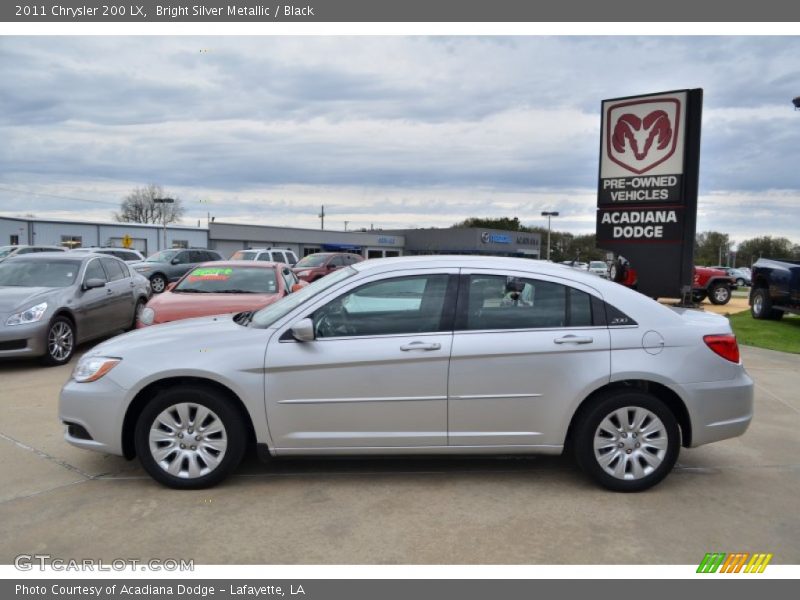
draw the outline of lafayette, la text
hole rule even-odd
[[[251,6],[228,5],[224,7],[211,7],[203,5],[156,5],[156,17],[166,16],[172,18],[191,16],[208,17],[239,16],[271,17],[275,18],[284,17],[315,17],[314,7],[307,5],[303,6],[287,5],[265,6],[261,5]]]
[[[47,595],[76,597],[91,596],[95,597],[120,595],[140,597],[158,595],[203,597],[214,596],[243,596],[254,597],[307,595],[301,584],[290,584],[287,590],[284,586],[270,585],[255,585],[251,584],[235,585],[231,584],[227,587],[217,587],[213,585],[193,584],[164,585],[150,584],[127,585],[123,584],[95,585],[53,584],[49,586],[38,584],[31,585],[17,584],[15,590],[16,596],[34,595],[42,597]]]

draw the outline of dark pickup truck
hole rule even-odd
[[[800,261],[781,261],[761,258],[752,266],[752,286],[749,299],[752,316],[757,319],[781,319],[786,312],[800,314]]]

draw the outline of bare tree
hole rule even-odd
[[[185,212],[182,202],[177,196],[167,194],[160,185],[150,184],[144,187],[136,188],[124,198],[120,206],[120,211],[114,214],[114,218],[119,222],[163,224],[165,216],[167,224],[177,222]],[[153,199],[172,197],[175,203],[155,203]]]

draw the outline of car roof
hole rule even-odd
[[[72,261],[83,261],[93,256],[104,257],[108,255],[103,255],[90,253],[78,255],[68,252],[61,252],[55,251],[53,252],[46,252],[10,257],[6,260],[19,262],[24,261],[35,261],[50,262],[57,261],[61,262]]]

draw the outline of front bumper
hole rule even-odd
[[[122,427],[126,405],[126,391],[112,380],[108,375],[96,381],[89,383],[78,383],[71,378],[61,390],[59,405],[59,417],[62,422],[79,425],[86,431],[91,439],[85,439],[73,436],[65,429],[65,440],[76,447],[123,456],[122,443]]]
[[[742,435],[750,425],[753,415],[754,383],[743,369],[735,379],[727,381],[706,382],[680,385],[675,391],[684,399],[690,417],[692,428],[691,448]]]
[[[13,358],[36,357],[46,354],[47,348],[46,341],[48,320],[44,318],[36,323],[8,326],[4,324],[9,315],[0,315],[0,353],[0,358]]]

